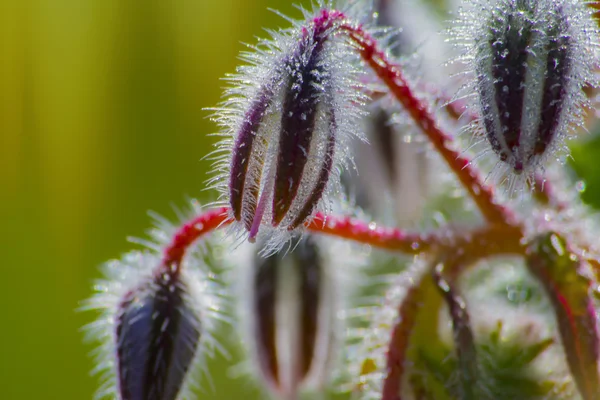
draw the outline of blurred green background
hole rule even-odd
[[[98,380],[89,376],[91,347],[82,344],[81,326],[90,321],[93,315],[75,312],[81,300],[90,296],[92,279],[99,277],[98,265],[130,249],[124,237],[131,235],[141,236],[149,226],[148,209],[173,217],[171,204],[183,205],[186,195],[214,201],[210,193],[201,191],[209,163],[198,160],[211,150],[211,138],[206,136],[217,129],[201,108],[218,104],[224,82],[219,80],[225,73],[234,71],[242,42],[255,43],[254,35],[265,36],[262,27],[286,26],[285,21],[265,9],[272,6],[288,15],[300,16],[288,0],[148,0],[144,1],[0,0],[0,242],[2,289],[0,293],[0,400],[41,399],[91,399]],[[225,374],[213,373],[219,399],[240,398],[249,389],[242,379],[224,384]],[[594,144],[588,146],[591,151],[577,151],[581,170],[588,173],[591,198],[597,198],[593,177],[597,175]],[[225,361],[218,360],[215,369],[225,371]]]
[[[145,212],[150,209],[173,218],[172,204],[183,206],[186,195],[214,201],[210,193],[201,191],[209,164],[199,159],[211,150],[212,139],[206,135],[217,130],[202,108],[214,106],[220,101],[223,74],[234,71],[243,42],[255,43],[254,35],[266,36],[262,28],[288,25],[281,18],[266,10],[269,6],[291,15],[300,15],[287,0],[158,0],[130,1],[28,0],[22,1],[0,0],[0,247],[2,275],[0,334],[0,400],[91,399],[98,380],[89,376],[91,347],[83,344],[80,327],[91,320],[92,314],[75,312],[81,300],[90,296],[92,279],[99,277],[98,265],[132,248],[124,239],[129,235],[142,236],[151,223]],[[220,385],[220,374],[213,374],[220,399],[237,398],[247,387],[243,379]]]

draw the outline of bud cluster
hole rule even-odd
[[[84,308],[100,311],[100,319],[87,327],[91,338],[101,341],[96,368],[106,373],[106,383],[97,397],[124,400],[179,400],[193,398],[190,389],[204,358],[213,355],[215,328],[223,318],[220,297],[226,293],[215,284],[217,274],[229,282],[238,301],[241,341],[248,351],[252,376],[263,385],[267,396],[285,400],[324,394],[334,376],[353,375],[348,388],[361,398],[378,400],[423,399],[577,398],[596,400],[600,381],[600,336],[598,306],[591,297],[600,280],[600,264],[596,228],[575,229],[566,223],[585,215],[574,198],[554,196],[551,184],[537,188],[527,204],[533,211],[524,216],[498,197],[469,158],[455,148],[453,129],[469,128],[459,116],[467,112],[506,173],[539,181],[538,172],[572,129],[581,126],[587,98],[583,89],[593,85],[598,56],[599,33],[586,5],[576,0],[468,0],[453,34],[471,68],[471,89],[477,112],[451,104],[434,112],[434,93],[404,73],[405,66],[392,60],[388,40],[398,37],[398,30],[376,29],[376,34],[351,15],[354,9],[371,16],[390,9],[391,0],[381,0],[373,13],[365,0],[348,0],[346,10],[331,9],[331,2],[319,2],[316,12],[305,12],[305,21],[273,35],[242,56],[249,63],[229,78],[232,84],[215,116],[224,137],[215,154],[218,173],[210,183],[219,190],[221,207],[202,211],[176,228],[161,219],[161,226],[151,232],[151,241],[137,240],[147,248],[106,264],[105,276]],[[350,210],[352,216],[336,217],[322,213],[340,205],[346,215],[349,208],[338,188],[342,170],[352,164],[350,139],[363,139],[362,127],[370,127],[375,146],[357,161],[371,163],[372,182],[363,183],[375,215],[421,226],[429,224],[417,211],[431,212],[435,229],[410,231],[356,218],[361,210]],[[396,137],[406,125],[426,139],[440,158],[433,158]],[[528,289],[547,301],[521,307],[522,290],[509,290],[509,283],[525,276]],[[522,270],[517,277],[493,274],[470,276],[468,270],[484,271],[484,264],[505,271],[517,264]],[[375,103],[370,121],[362,109],[369,95],[390,98],[396,107]],[[367,91],[362,69],[368,67],[386,87]],[[379,290],[368,306],[347,310],[356,300],[358,287],[369,295]],[[231,224],[239,235],[218,235],[219,247],[204,236]],[[446,177],[448,169],[465,191],[450,190]],[[368,255],[369,275],[361,275],[360,287],[354,279]],[[362,244],[360,253],[349,243],[334,242],[319,233]],[[395,210],[387,209],[381,192],[393,193]],[[360,320],[355,326],[347,323],[352,316]],[[372,247],[396,253],[371,252]],[[214,260],[222,267],[209,268]]]
[[[234,279],[239,296],[240,333],[253,363],[251,373],[274,398],[293,399],[304,393],[318,393],[329,386],[339,365],[346,321],[343,315],[347,311],[358,284],[355,279],[364,259],[350,244],[336,243],[314,235],[306,235],[294,241],[290,249],[283,249],[267,256],[257,252],[256,246],[243,246],[235,252],[230,263],[235,263],[239,271]]]

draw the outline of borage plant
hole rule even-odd
[[[580,201],[556,154],[567,154],[564,140],[588,123],[589,99],[594,92],[599,40],[590,5],[576,0],[469,0],[456,9],[457,19],[446,32],[447,40],[422,40],[423,31],[440,29],[433,19],[421,19],[425,8],[417,0],[367,2],[320,3],[286,30],[276,31],[241,57],[248,63],[231,76],[225,102],[213,112],[224,138],[215,152],[217,173],[210,183],[221,194],[217,205],[194,208],[191,217],[176,227],[161,219],[142,249],[105,265],[106,276],[87,306],[102,313],[89,327],[90,336],[101,341],[96,368],[107,375],[98,397],[128,400],[160,400],[192,398],[199,371],[220,346],[214,336],[221,322],[237,326],[250,361],[248,371],[264,389],[265,396],[291,400],[336,389],[364,399],[600,399],[598,312],[597,290],[600,280],[600,250],[593,216]],[[436,57],[455,52],[444,73]],[[228,311],[227,300],[237,305],[238,313]],[[205,397],[219,398],[219,387]],[[355,165],[366,174],[352,174]]]

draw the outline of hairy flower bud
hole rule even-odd
[[[218,120],[232,138],[220,145],[228,152],[220,162],[221,175],[214,179],[231,208],[233,216],[249,233],[250,240],[254,240],[262,226],[288,231],[298,228],[310,217],[324,197],[339,181],[339,167],[344,166],[348,154],[346,141],[356,130],[355,122],[360,115],[357,107],[362,101],[353,67],[357,58],[343,39],[335,35],[335,25],[327,10],[322,12],[305,25],[299,25],[282,33],[273,33],[275,41],[262,43],[266,49],[244,57],[253,64],[239,69],[239,75],[233,78],[234,86],[229,90],[230,98],[216,115]],[[227,187],[222,183],[227,178]]]
[[[331,272],[327,270],[321,249],[310,236],[301,240],[291,253],[286,254],[282,251],[266,258],[256,255],[251,270],[248,286],[249,299],[244,299],[250,332],[248,340],[262,378],[271,392],[284,398],[293,398],[303,389],[321,389],[330,376],[330,370],[338,328],[337,315],[339,304]]]
[[[582,105],[586,100],[582,87],[592,83],[591,74],[597,63],[597,32],[589,10],[584,3],[578,0],[496,0],[471,1],[473,7],[462,10],[463,24],[457,31],[459,39],[469,46],[466,58],[471,59],[476,78],[475,88],[481,117],[480,126],[489,144],[500,160],[516,174],[525,172],[529,175],[557,148],[573,126],[581,124]]]
[[[97,397],[116,397],[121,400],[173,400],[188,396],[195,371],[214,342],[210,333],[214,324],[214,301],[208,289],[207,277],[193,265],[199,260],[184,263],[185,268],[164,265],[159,254],[132,252],[119,261],[108,263],[105,269],[107,279],[96,285],[98,293],[88,301],[87,308],[103,311],[100,318],[87,327],[91,337],[102,342],[98,357],[98,369],[107,371],[107,380]]]
[[[187,289],[184,283],[179,281],[178,277],[165,273],[155,277],[151,282],[128,293],[121,303],[116,324],[116,344],[118,363],[117,368],[121,400],[175,400],[181,389],[196,352],[200,337],[201,323],[198,316],[185,302],[184,296]]]

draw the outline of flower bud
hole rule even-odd
[[[464,26],[459,29],[459,39],[471,43],[466,58],[471,57],[476,76],[475,86],[481,117],[481,128],[489,144],[500,160],[516,174],[524,172],[530,175],[535,168],[541,165],[547,156],[560,147],[560,142],[574,126],[581,123],[581,107],[586,101],[582,88],[592,83],[591,74],[597,62],[597,31],[586,4],[577,0],[509,0],[491,1],[472,1],[473,8],[462,12]]]
[[[208,278],[197,267],[198,259],[186,260],[182,266],[164,265],[159,254],[151,252],[131,252],[121,260],[108,263],[105,268],[106,278],[95,286],[97,293],[88,302],[86,308],[102,311],[100,318],[87,327],[89,337],[102,343],[98,352],[97,369],[106,371],[106,383],[98,394],[99,398],[109,397],[121,400],[173,400],[188,396],[195,370],[201,366],[201,362],[214,343],[210,333],[214,327],[215,311],[214,301],[208,289]]]
[[[128,293],[121,303],[116,324],[116,346],[118,363],[117,367],[120,396],[122,400],[175,400],[182,387],[194,357],[200,337],[201,321],[185,302],[184,298],[186,289],[184,282],[178,282],[177,277],[166,273],[156,277],[153,281]]]
[[[252,352],[259,368],[261,376],[270,390],[283,398],[293,398],[303,389],[313,390],[322,388],[330,376],[330,366],[334,353],[334,345],[337,329],[337,315],[339,304],[336,300],[336,289],[326,268],[320,249],[312,238],[303,238],[291,253],[280,252],[266,258],[256,255],[252,269],[250,282],[249,319]]]
[[[334,34],[334,20],[327,11],[322,11],[320,15],[304,26],[299,25],[283,34],[276,34],[274,43],[264,43],[268,51],[258,50],[257,54],[245,56],[253,65],[241,68],[230,91],[231,96],[216,118],[234,138],[221,146],[228,151],[227,157],[221,161],[221,173],[228,176],[228,185],[220,187],[223,197],[228,198],[233,217],[248,231],[251,242],[258,234],[261,226],[282,231],[291,231],[299,227],[311,216],[327,192],[339,182],[339,167],[344,166],[347,155],[347,140],[357,129],[355,122],[360,115],[356,106],[363,102],[357,89],[360,85],[352,68],[358,58],[350,52],[346,42]]]

